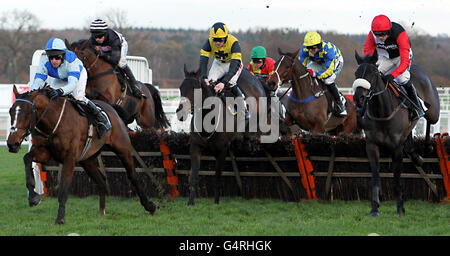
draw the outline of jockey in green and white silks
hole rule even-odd
[[[86,98],[85,93],[87,78],[87,73],[81,61],[79,60],[74,52],[67,50],[64,41],[58,38],[51,38],[46,45],[45,49],[46,53],[39,66],[30,89],[31,91],[43,88],[48,77],[49,76],[54,78],[50,85],[51,90],[48,94],[49,98],[52,99],[58,96],[63,96],[71,94],[76,100],[84,104],[92,114],[97,117],[98,136],[101,138],[111,127],[111,125],[108,119],[93,102]]]

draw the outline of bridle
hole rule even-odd
[[[92,68],[96,67],[97,62],[99,58],[99,54],[96,54],[96,56],[95,60],[91,63],[90,64],[88,63],[89,61],[84,52],[86,49],[82,50],[80,50],[80,52],[82,55],[82,61],[84,65],[87,72],[89,72]]]
[[[286,73],[289,75],[290,73],[291,75],[293,71],[295,66],[295,58],[287,55],[282,55],[282,57],[279,62],[274,72],[277,76],[278,82],[277,87],[280,87],[282,84],[282,80],[280,75],[279,74],[278,70],[285,57],[289,57],[287,58],[291,61],[291,65],[290,67]],[[303,74],[298,77],[299,79],[300,80],[307,77],[310,77],[311,87],[312,85],[313,87],[313,79],[309,76],[309,72],[305,72],[305,74]],[[292,83],[289,87],[280,98],[280,99],[283,98],[292,87]]]
[[[49,139],[56,131],[59,126],[61,120],[64,112],[67,100],[65,97],[64,101],[63,106],[61,111],[57,122],[55,126],[50,134],[48,134],[44,132],[40,129],[37,126],[48,111],[49,109],[49,105],[44,109],[43,113],[39,116],[36,108],[34,102],[26,99],[16,99],[16,102],[24,102],[29,104],[32,106],[31,115],[32,115],[29,127],[25,128],[26,127],[17,127],[11,126],[10,131],[10,133],[17,132],[18,129],[27,131],[22,135],[20,139],[20,143],[22,143],[24,139],[34,131],[38,132],[39,133],[47,139]]]
[[[374,96],[378,96],[384,94],[390,87],[397,98],[399,97],[399,93],[396,88],[392,84],[387,81],[386,84],[382,90],[374,92],[374,90],[371,86],[368,90],[367,88],[368,92],[367,95],[363,95],[364,99],[363,105],[363,109],[366,109],[365,113],[367,113],[367,117],[372,120],[377,121],[387,121],[391,119],[400,109],[405,100],[401,101],[399,105],[395,108],[389,116],[385,117],[375,117],[371,115],[368,107],[368,103]],[[369,65],[372,65],[369,63],[366,64],[364,68],[363,72],[360,78],[365,80],[368,81],[365,77],[366,72]],[[378,84],[380,78],[383,74],[377,69],[378,74],[376,75],[376,79],[375,84]]]
[[[208,140],[212,138],[215,133],[216,133],[218,126],[221,123],[218,121],[216,122],[216,126],[215,128],[206,138],[201,135],[201,131],[196,131],[195,126],[195,118],[193,118],[194,134],[195,134],[206,143]],[[192,89],[194,90],[197,89],[204,89],[202,86],[202,80],[201,82],[198,78],[192,77],[185,77],[185,80],[192,80],[196,82],[193,87]],[[194,104],[195,104],[192,100],[190,103],[191,105],[190,112],[192,116],[194,116],[195,108]],[[184,104],[185,102],[186,101],[181,102],[180,100],[180,104]],[[220,120],[220,111],[218,119]]]

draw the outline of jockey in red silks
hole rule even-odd
[[[247,68],[251,73],[259,78],[263,79],[265,82],[274,72],[274,68],[275,62],[272,58],[268,57],[267,58],[267,53],[265,48],[262,46],[257,46],[252,49],[250,59],[251,57],[251,61],[248,65]]]
[[[418,108],[413,107],[413,121],[423,116],[424,112],[418,98],[416,90],[410,79],[410,74],[409,70],[412,62],[413,54],[408,36],[405,30],[400,24],[393,22],[385,15],[378,15],[372,20],[371,30],[366,38],[364,45],[364,55],[373,55],[375,50],[377,51],[378,57],[377,65],[379,70],[384,76],[385,82],[390,82],[394,81],[405,88],[408,94],[408,96]]]

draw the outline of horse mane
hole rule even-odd
[[[73,50],[73,48],[77,48],[81,47],[82,44],[89,40],[90,39],[81,39],[77,41],[71,43],[71,45],[70,45]]]

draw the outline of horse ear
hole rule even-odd
[[[297,51],[293,53],[293,57],[294,57],[298,56],[301,49],[301,46]]]
[[[186,77],[188,73],[187,68],[185,62],[184,65],[184,73]]]
[[[89,40],[84,41],[81,45],[80,48],[82,50],[83,50],[87,48],[89,43]]]
[[[66,39],[64,39],[64,41],[65,45],[68,50],[73,51],[73,50],[68,40]]]
[[[196,78],[200,78],[200,72],[201,74],[200,70],[200,66],[197,71],[195,73]]]
[[[378,59],[378,55],[377,50],[374,50],[374,53],[370,57],[369,59],[370,63],[376,63]]]
[[[13,92],[16,98],[18,97],[19,93],[17,89],[15,83],[13,86]]]
[[[356,50],[355,51],[355,57],[358,65],[359,65],[364,62],[363,61],[363,60]]]
[[[284,51],[283,53],[282,51],[279,47],[278,50],[279,55],[285,55]]]

